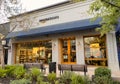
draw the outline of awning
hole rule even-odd
[[[16,37],[23,37],[27,36],[40,35],[50,34],[59,33],[73,31],[79,30],[83,30],[92,28],[96,28],[96,27],[100,26],[99,23],[101,19],[100,18],[96,20],[97,21],[91,22],[90,19],[80,20],[66,23],[58,24],[49,26],[34,28],[35,29],[31,29],[27,31],[12,32],[8,34],[7,38]]]
[[[116,28],[116,32],[120,32],[120,20],[117,22],[119,22]]]

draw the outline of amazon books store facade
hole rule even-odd
[[[46,64],[50,63],[51,62],[55,62],[58,64],[86,64],[90,66],[106,66],[113,70],[119,70],[119,65],[116,40],[115,32],[113,32],[109,33],[102,37],[100,37],[100,33],[95,31],[95,28],[101,26],[99,25],[100,19],[98,19],[94,22],[89,21],[91,20],[89,19],[93,17],[86,12],[89,10],[89,6],[92,2],[88,0],[88,1],[84,2],[72,3],[68,1],[57,4],[51,6],[21,14],[10,18],[11,19],[10,28],[12,29],[15,24],[17,24],[17,26],[12,33],[9,34],[7,38],[9,38],[9,44],[12,48],[8,50],[8,64],[19,64],[28,62],[41,62],[41,61]],[[24,28],[28,28],[27,30],[23,31]],[[14,23],[17,19],[18,21],[19,22]]]

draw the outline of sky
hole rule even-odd
[[[22,5],[22,11],[24,12],[31,11],[36,9],[43,8],[47,6],[53,5],[59,3],[66,1],[69,1],[67,0],[20,0]],[[0,24],[3,23],[8,22],[8,18],[3,14],[5,13],[1,13],[3,11],[0,11],[0,19],[1,18],[3,19],[1,20],[0,20]]]
[[[69,1],[67,0],[21,0],[21,2],[24,10],[25,8],[28,12],[29,11],[41,8],[52,5],[58,3],[65,1]]]

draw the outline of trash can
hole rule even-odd
[[[49,73],[53,73],[52,72],[56,73],[56,62],[50,62],[49,65]]]

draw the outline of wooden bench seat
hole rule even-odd
[[[62,72],[63,74],[63,71],[67,70],[68,71],[80,71],[84,72],[85,77],[86,75],[87,69],[87,65],[83,65],[77,64],[73,65],[67,64],[58,64],[58,70],[60,70],[60,76]]]

